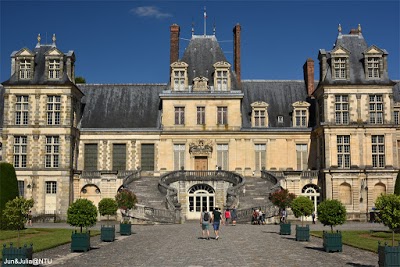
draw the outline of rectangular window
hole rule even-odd
[[[205,107],[197,107],[197,124],[200,125],[205,125]]]
[[[184,125],[185,123],[185,108],[183,107],[175,107],[175,125]]]
[[[346,72],[346,58],[344,57],[333,58],[334,77],[337,79],[346,79],[347,77]]]
[[[59,79],[60,77],[60,60],[58,59],[50,59],[49,62],[49,79]]]
[[[25,136],[15,136],[14,139],[14,167],[19,168],[26,168],[27,160],[27,137]]]
[[[399,124],[399,111],[394,111],[394,124]]]
[[[19,75],[20,79],[30,79],[32,76],[32,69],[31,60],[27,59],[23,59],[19,61],[20,65],[19,68],[20,66]]]
[[[61,97],[59,96],[48,96],[47,99],[47,124],[50,125],[60,125],[60,121],[61,101]]]
[[[255,170],[261,170],[266,167],[266,145],[264,144],[255,144]]]
[[[155,159],[154,144],[141,144],[141,169],[144,171],[154,171],[155,165]]]
[[[350,168],[351,161],[350,144],[350,136],[348,135],[340,135],[338,136],[337,137],[337,155],[338,167],[341,168],[345,169]]]
[[[384,136],[382,135],[372,135],[372,159],[372,163],[373,167],[379,168],[383,168],[385,165],[385,151]]]
[[[297,166],[297,170],[307,170],[308,168],[308,151],[307,144],[296,144],[296,148]]]
[[[56,194],[57,192],[57,182],[53,181],[46,181],[46,194]]]
[[[296,109],[295,112],[295,126],[300,127],[307,127],[307,114],[306,110],[302,110]]]
[[[217,107],[217,124],[221,125],[225,125],[228,124],[227,109],[227,107]]]
[[[98,156],[98,145],[96,144],[85,144],[84,147],[84,170],[89,170],[93,171],[99,169],[97,168]]]
[[[367,60],[367,72],[368,78],[379,78],[380,76],[379,65],[379,58],[377,57],[368,57]]]
[[[382,95],[370,95],[369,98],[369,109],[370,123],[375,124],[383,124],[383,99]]]
[[[265,127],[265,110],[254,110],[255,127]]]
[[[185,144],[174,144],[174,170],[180,170],[182,166],[184,169],[185,167]]]
[[[24,197],[24,190],[25,188],[24,181],[18,180],[18,184],[19,196]]]
[[[217,144],[217,166],[222,168],[220,169],[222,170],[228,170],[228,157],[229,149],[228,144]]]
[[[27,125],[28,123],[28,119],[29,101],[28,103],[29,98],[28,96],[24,96],[18,95],[17,97],[16,95],[15,114],[15,124],[18,125]]]
[[[126,170],[126,145],[124,144],[113,144],[113,170]]]
[[[228,71],[224,70],[219,70],[217,71],[216,72],[216,88],[214,88],[218,91],[224,91],[228,90]]]
[[[177,90],[185,90],[185,71],[174,70],[174,89]]]
[[[335,120],[336,124],[348,124],[349,122],[349,105],[348,96],[346,95],[336,95],[335,98]]]
[[[45,162],[45,167],[48,168],[58,168],[59,166],[59,152],[60,154],[59,147],[60,149],[59,142],[59,136],[46,136],[46,144],[45,149],[46,147]]]

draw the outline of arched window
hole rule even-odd
[[[207,184],[196,184],[191,187],[188,191],[188,218],[191,219],[198,218],[203,210],[210,211],[214,210],[215,204],[215,192],[214,188]]]

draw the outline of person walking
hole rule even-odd
[[[210,213],[205,209],[207,208],[203,208],[203,212],[201,214],[200,218],[200,222],[202,229],[202,238],[205,239],[209,240],[210,238],[209,225],[211,218]],[[207,233],[207,239],[205,236]]]
[[[224,215],[225,217],[225,224],[228,225],[229,225],[229,220],[231,217],[231,213],[229,209],[227,208],[225,211]]]
[[[312,214],[312,224],[315,224],[315,211],[313,211]]]
[[[237,215],[237,211],[235,206],[233,206],[233,209],[232,207],[230,214],[231,212],[230,216],[231,214],[232,225],[235,226],[236,226]]]
[[[27,215],[27,220],[28,218],[27,223],[29,226],[32,226],[32,219],[33,215],[32,217],[32,212],[30,209]]]
[[[218,240],[219,238],[219,230],[221,222],[223,223],[222,213],[221,212],[219,208],[220,207],[215,207],[214,211],[213,209],[212,217],[213,227],[215,235],[215,239]]]

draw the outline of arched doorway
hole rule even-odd
[[[211,211],[214,209],[215,197],[215,191],[210,185],[206,184],[196,184],[189,188],[188,193],[188,206],[187,219],[199,219],[201,213],[205,208],[207,211]]]
[[[314,209],[315,215],[317,211],[317,207],[320,201],[320,191],[318,186],[313,184],[308,184],[304,186],[302,190],[302,195],[310,198],[314,204]],[[313,219],[311,217],[311,216],[309,216],[304,219],[309,220]]]

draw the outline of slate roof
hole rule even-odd
[[[364,59],[364,52],[371,46],[368,46],[363,36],[356,34],[339,34],[336,40],[334,48],[340,46],[344,47],[346,49],[350,52],[349,60],[350,66],[350,80],[336,80],[332,78],[331,53],[333,51],[326,51],[327,59],[328,64],[326,77],[322,80],[321,84],[377,84],[381,85],[386,84],[391,84],[388,74],[387,69],[382,75],[381,79],[368,80],[365,76]],[[385,50],[381,49],[384,53],[388,54]],[[320,51],[324,51],[323,49]]]
[[[5,90],[3,86],[0,83],[0,130],[3,126],[3,122],[4,108],[4,94]]]
[[[287,81],[277,80],[243,80],[242,85],[244,96],[242,106],[242,128],[251,128],[251,113],[252,109],[251,104],[257,101],[262,101],[269,104],[268,109],[269,127],[292,127],[292,110],[293,112],[292,103],[299,101],[306,101],[313,105],[313,102],[308,99],[307,89],[304,81],[297,81],[291,80]],[[278,116],[283,116],[284,121],[283,124],[278,124],[277,120]],[[313,106],[310,107],[310,113],[313,109]],[[312,113],[310,117],[315,116]],[[314,122],[310,121],[310,125]]]
[[[396,81],[392,81],[396,83],[393,87],[393,98],[395,102],[400,102],[400,80],[394,80]]]
[[[191,84],[194,78],[201,76],[208,78],[209,81],[209,85],[213,85],[213,77],[215,69],[213,65],[217,62],[221,61],[228,62],[215,36],[213,35],[200,36],[194,35],[190,41],[185,51],[181,60],[189,65],[188,68],[188,76],[189,84]],[[231,68],[231,90],[237,90],[238,86],[235,73],[232,70],[232,65]]]
[[[76,84],[85,95],[82,101],[84,104],[84,109],[80,127],[82,129],[90,128],[101,129],[130,129],[134,128],[139,129],[149,129],[160,128],[160,111],[161,107],[160,102],[159,93],[166,89],[167,84]]]
[[[54,46],[48,45],[42,45],[36,48],[31,51],[35,54],[34,63],[35,61],[34,75],[32,79],[28,80],[17,80],[18,70],[10,77],[10,79],[2,83],[4,85],[38,85],[45,84],[50,85],[73,84],[69,79],[67,75],[66,66],[66,57],[64,54],[64,61],[63,59],[64,66],[63,77],[58,80],[45,80],[45,53],[50,50],[54,48]],[[13,54],[14,54],[18,51],[14,51]]]

